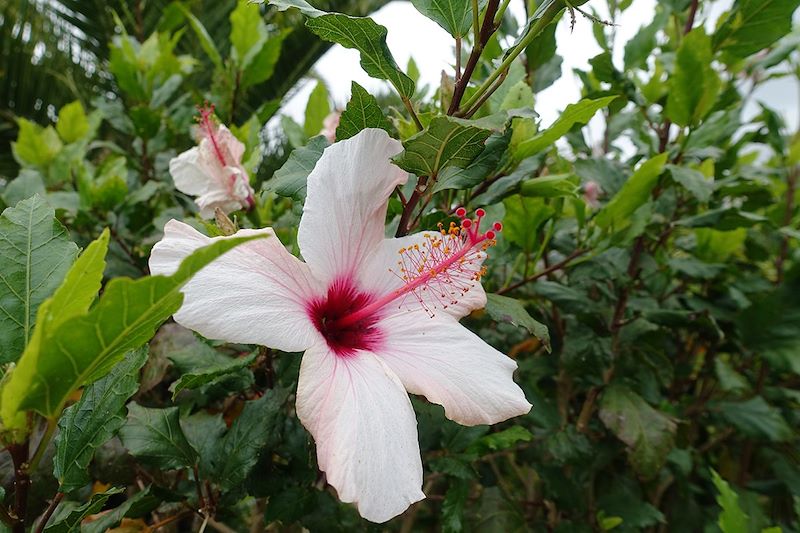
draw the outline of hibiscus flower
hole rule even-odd
[[[241,209],[250,209],[254,203],[254,191],[250,185],[248,175],[241,163],[245,147],[224,125],[215,123],[213,119],[214,106],[207,106],[201,109],[196,131],[199,139],[199,145],[187,150],[171,160],[169,164],[169,170],[177,189],[189,195],[196,197],[195,201],[200,209],[200,217],[213,219],[215,208],[219,207],[225,214]]]
[[[340,123],[341,113],[340,111],[333,111],[327,115],[323,121],[323,126],[318,135],[324,135],[329,142],[330,143],[334,143],[336,139],[336,130]]]
[[[374,522],[385,522],[423,498],[423,475],[415,418],[408,392],[442,405],[448,418],[464,425],[493,424],[528,412],[531,407],[512,376],[517,364],[458,323],[460,318],[485,305],[486,297],[480,283],[487,248],[493,243],[500,224],[485,232],[479,230],[482,209],[470,221],[462,207],[457,212],[462,224],[394,239],[383,238],[388,199],[396,187],[406,182],[407,174],[389,161],[403,147],[380,129],[369,129],[327,148],[307,180],[307,195],[297,239],[305,263],[289,253],[270,229],[238,231],[237,235],[268,234],[269,238],[251,241],[237,247],[199,272],[184,288],[185,301],[174,320],[210,338],[263,345],[290,352],[304,351],[295,405],[299,419],[315,438],[319,466],[343,502],[354,502],[362,516]],[[170,274],[190,252],[222,237],[208,238],[187,225],[173,220],[166,225],[164,239],[154,247],[149,264],[153,274]]]

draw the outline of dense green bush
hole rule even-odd
[[[385,43],[385,29],[370,20],[317,10],[302,0],[270,0],[266,6],[230,2],[224,34],[206,26],[189,3],[172,2],[146,35],[128,34],[121,18],[105,59],[98,53],[97,93],[53,111],[51,123],[15,115],[16,139],[9,148],[18,167],[0,192],[0,326],[2,478],[0,528],[18,531],[270,530],[344,531],[381,528],[404,531],[800,531],[800,259],[799,199],[800,133],[789,131],[782,114],[785,101],[759,102],[755,114],[745,109],[756,89],[776,78],[800,79],[800,36],[791,21],[800,0],[738,0],[717,19],[709,19],[713,0],[660,1],[651,19],[628,43],[615,42],[615,20],[637,2],[608,0],[608,20],[596,16],[594,1],[527,0],[528,21],[520,28],[506,11],[509,1],[413,0],[413,6],[451,34],[460,57],[435,91],[418,89],[414,65],[401,70]],[[534,407],[529,413],[493,426],[462,426],[445,418],[443,408],[414,396],[427,498],[383,526],[372,525],[336,497],[316,463],[315,444],[293,409],[301,355],[200,337],[168,319],[182,304],[181,288],[204,266],[246,239],[224,240],[194,253],[171,276],[149,276],[147,258],[169,219],[183,220],[211,236],[230,235],[239,228],[272,227],[289,250],[298,253],[297,234],[309,174],[327,147],[369,128],[382,128],[404,144],[394,163],[412,175],[389,199],[386,234],[400,236],[458,222],[455,208],[481,209],[504,226],[485,264],[486,310],[473,311],[462,323],[519,364],[514,378]],[[169,161],[195,144],[197,108],[208,103],[244,146],[240,162],[256,192],[253,209],[202,221],[192,197],[174,188]],[[388,83],[390,94],[372,95],[356,83],[336,126],[323,82],[311,94],[303,125],[283,116],[280,131],[265,128],[285,91],[264,92],[299,34],[318,52],[311,35],[358,50],[365,72]],[[535,96],[563,75],[555,28],[588,17],[601,50],[587,71],[577,71],[582,96],[549,125],[537,120]],[[601,142],[586,140],[591,118]],[[346,7],[363,15],[369,8],[352,1]]]

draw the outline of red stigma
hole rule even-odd
[[[475,211],[475,213],[477,218],[479,219],[483,218],[486,214],[485,210],[481,208],[480,208]]]
[[[493,225],[493,229],[497,232],[503,231],[502,230],[503,228],[502,223],[498,222],[495,222]]]
[[[455,212],[456,216],[457,216],[460,218],[464,218],[466,215],[466,209],[462,207],[459,207]]]
[[[468,219],[466,219],[462,221],[462,227],[466,229],[470,228],[472,224],[472,221]]]
[[[357,350],[373,350],[379,347],[383,339],[382,332],[377,328],[376,323],[379,317],[377,313],[372,313],[352,323],[344,324],[338,323],[341,319],[362,309],[375,300],[372,295],[358,291],[351,281],[346,279],[341,279],[333,282],[328,289],[327,294],[308,303],[306,308],[307,312],[315,327],[325,339],[329,347],[337,356],[346,357],[354,355]]]
[[[491,240],[495,239],[496,235],[496,234],[494,231],[490,230],[485,233],[485,235],[486,239]]]

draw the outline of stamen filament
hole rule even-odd
[[[484,271],[479,268],[469,270],[479,254],[495,243],[496,232],[502,227],[499,223],[495,223],[492,230],[480,234],[479,229],[481,220],[486,212],[482,209],[476,210],[476,220],[465,218],[466,212],[462,207],[455,213],[462,219],[460,227],[451,222],[449,230],[444,229],[440,223],[440,234],[435,237],[425,233],[427,250],[419,244],[412,245],[399,251],[403,259],[400,263],[402,275],[396,274],[405,281],[404,285],[377,299],[357,310],[336,320],[331,326],[338,328],[347,328],[371,316],[392,302],[421,288],[426,290],[428,284],[448,284],[457,288],[463,294],[467,292],[471,285],[464,286],[463,281],[477,281]],[[428,309],[423,301],[423,308]]]

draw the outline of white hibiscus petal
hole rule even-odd
[[[409,392],[423,395],[430,401],[444,406],[447,417],[463,425],[493,424],[528,413],[531,407],[520,388],[513,380],[513,374],[517,366],[515,361],[493,348],[450,316],[442,313],[432,318],[421,311],[397,314],[382,320],[380,326],[387,336],[384,349],[379,354],[381,361],[394,371]]]
[[[231,163],[240,164],[245,150],[244,144],[236,138],[230,130],[226,126],[221,124],[217,131],[216,139],[218,144],[224,155],[226,163],[230,164]]]
[[[205,167],[201,162],[201,155],[198,147],[193,147],[170,160],[169,165],[169,171],[174,181],[176,188],[186,194],[196,196],[204,194],[208,187],[208,183],[211,178],[207,173]]]
[[[320,469],[326,472],[328,482],[337,489],[340,500],[356,504],[361,515],[371,521],[381,523],[399,515],[415,502],[424,498],[422,491],[422,468],[414,413],[407,394],[397,377],[372,353],[360,351],[344,358],[336,355],[322,341],[306,351],[302,361],[297,396],[297,415],[314,437]]]
[[[308,316],[306,306],[321,290],[306,265],[288,253],[270,228],[261,230],[241,230],[234,236],[242,236],[267,233],[272,237],[243,244],[226,253],[196,274],[183,288],[184,303],[174,317],[177,322],[209,338],[232,342],[260,344],[285,351],[303,351],[319,337]],[[150,259],[150,269],[153,274],[170,274],[176,271],[181,261],[195,250],[223,237],[208,238],[186,224],[171,219],[165,227],[165,236],[153,249]]]
[[[402,151],[402,145],[381,129],[366,129],[349,139],[336,143],[326,149],[308,178],[306,199],[298,233],[298,243],[303,257],[318,278],[328,282],[340,277],[352,275],[363,263],[365,259],[380,243],[384,236],[384,225],[389,196],[397,185],[405,183],[408,175],[390,162],[390,158]]]

